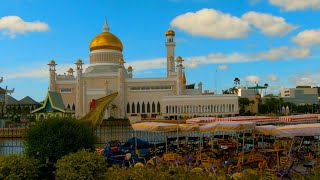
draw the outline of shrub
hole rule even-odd
[[[39,171],[38,170],[39,165],[39,161],[33,158],[29,158],[25,156],[21,155],[3,155],[5,156],[0,156],[0,179],[36,179],[38,176]]]
[[[29,127],[24,135],[25,143],[24,145],[25,149],[25,153],[30,157],[36,158],[42,163],[40,178],[45,179],[53,179],[53,172],[55,169],[54,164],[59,159],[65,155],[84,149],[94,150],[95,142],[96,138],[94,134],[93,129],[88,125],[78,120],[71,118],[52,118],[46,120],[40,121]]]
[[[87,149],[94,150],[95,140],[96,138],[93,132],[93,129],[86,124],[75,119],[69,118],[52,118],[39,122],[27,129],[24,136],[25,142],[25,151],[28,156],[37,158],[42,162],[47,162],[54,163],[63,156],[73,152],[76,152],[82,149]]]
[[[83,150],[81,150],[81,151],[67,155],[58,160],[56,164],[56,177],[59,179],[67,179],[71,180],[82,179],[101,179],[107,169],[106,163],[103,158],[103,156],[94,152],[90,152]]]

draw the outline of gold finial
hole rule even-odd
[[[185,86],[186,84],[186,77],[185,70],[183,73],[182,82]]]
[[[71,74],[75,71],[71,68],[69,68],[67,72]]]
[[[170,26],[169,29],[166,31],[165,36],[175,36],[175,33],[171,28]]]
[[[179,55],[176,59],[176,61],[183,61],[182,57],[180,56]]]
[[[130,66],[129,65],[128,70],[133,70],[132,66]]]
[[[56,65],[55,61],[54,60],[50,60],[49,64],[47,65]]]
[[[83,63],[81,59],[78,59],[75,64],[80,65],[84,64]]]

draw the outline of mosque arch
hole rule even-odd
[[[130,113],[130,105],[128,101],[127,106],[127,113]]]
[[[138,101],[137,106],[137,113],[140,113],[140,103]]]
[[[145,113],[145,103],[143,101],[142,106],[142,113]]]
[[[157,107],[157,112],[160,113],[160,109],[161,107],[159,102],[158,100]]]
[[[155,113],[156,112],[155,108],[155,104],[156,103],[152,102],[152,113]]]
[[[133,101],[132,106],[132,113],[135,113],[135,105]]]
[[[147,106],[147,113],[150,113],[150,103],[148,101]]]

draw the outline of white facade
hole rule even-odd
[[[113,112],[105,113],[111,116],[118,117],[141,116],[145,118],[156,118],[184,116],[204,116],[233,115],[238,114],[238,97],[235,95],[204,95],[202,92],[202,83],[199,81],[197,89],[186,89],[186,83],[183,74],[183,59],[179,56],[175,58],[175,50],[174,33],[170,28],[166,33],[167,40],[165,44],[167,51],[167,77],[161,78],[133,78],[133,67],[125,68],[122,52],[122,44],[113,34],[109,33],[109,27],[105,24],[103,33],[96,36],[92,41],[90,45],[90,65],[83,73],[81,60],[76,61],[76,78],[73,74],[73,70],[68,71],[68,75],[59,75],[55,74],[55,63],[50,63],[50,90],[60,92],[66,107],[75,107],[76,117],[81,117],[88,113],[90,108],[90,104],[95,99],[103,97],[112,93],[118,92],[118,96],[111,103],[113,107]],[[101,44],[100,41],[105,41],[105,44]],[[112,108],[107,108],[110,112]],[[95,40],[100,37],[99,41]]]

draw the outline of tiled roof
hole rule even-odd
[[[38,105],[40,104],[31,98],[32,97],[27,96],[25,97],[19,101],[19,104],[22,105]]]
[[[13,96],[7,95],[5,96],[7,96],[6,99],[6,105],[19,105],[19,101],[12,97]]]

